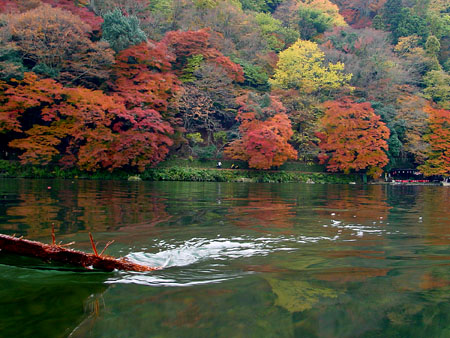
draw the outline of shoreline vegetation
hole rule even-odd
[[[313,163],[287,162],[276,170],[261,170],[249,169],[245,162],[222,160],[222,168],[216,168],[217,161],[201,161],[185,159],[171,159],[161,163],[155,168],[151,168],[139,173],[131,171],[119,170],[112,172],[106,171],[86,172],[75,168],[65,169],[56,165],[39,166],[33,165],[23,165],[16,161],[0,160],[0,178],[26,178],[49,179],[55,178],[66,179],[118,180],[142,181],[183,181],[206,182],[237,182],[260,183],[286,183],[290,182],[346,184],[363,182],[362,174],[346,174],[325,172],[325,167]]]

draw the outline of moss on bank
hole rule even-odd
[[[187,162],[182,165],[175,165],[169,166],[165,163],[157,168],[149,169],[144,172],[137,175],[135,172],[117,171],[112,172],[104,171],[98,171],[93,173],[81,171],[75,168],[69,169],[63,169],[60,167],[51,165],[43,167],[35,166],[22,165],[17,162],[0,160],[0,177],[21,178],[55,178],[72,179],[76,178],[83,179],[109,179],[126,180],[131,176],[137,176],[143,180],[154,181],[187,181],[210,182],[279,182],[340,183],[345,183],[361,181],[359,175],[353,174],[349,175],[324,173],[311,170],[307,172],[288,170],[265,171],[244,169],[227,169],[228,163],[225,162],[222,169],[211,168],[212,164],[208,167],[196,167],[193,162],[190,167]],[[182,164],[181,161],[176,164]]]

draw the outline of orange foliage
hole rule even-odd
[[[119,96],[108,96],[99,91],[94,91],[83,88],[65,88],[54,80],[49,79],[39,80],[34,73],[26,73],[23,81],[18,82],[16,86],[7,88],[4,93],[5,106],[1,115],[11,117],[3,124],[5,130],[21,131],[23,121],[30,119],[35,122],[30,129],[24,130],[26,137],[12,140],[9,146],[25,150],[20,157],[23,163],[46,164],[60,156],[60,162],[68,166],[77,165],[81,168],[92,171],[102,168],[113,169],[126,166],[133,166],[143,171],[146,165],[158,163],[168,152],[167,146],[173,143],[167,135],[173,132],[168,123],[163,121],[157,110],[140,108],[128,109]]]
[[[327,169],[332,172],[341,171],[348,173],[352,170],[358,171],[367,170],[368,174],[377,177],[381,175],[382,169],[388,162],[388,158],[385,152],[388,148],[386,140],[389,138],[389,130],[386,126],[375,113],[368,102],[362,103],[357,103],[348,98],[344,98],[338,101],[328,101],[323,104],[326,110],[325,116],[321,120],[323,131],[317,135],[320,139],[319,146],[322,152],[319,156],[321,163],[327,163]]]
[[[423,134],[427,127],[428,114],[426,108],[429,103],[423,98],[408,92],[406,88],[397,98],[397,103],[400,107],[400,108],[395,119],[405,121],[406,130],[405,135],[404,149],[408,152],[413,154],[415,159],[416,163],[423,163],[427,155],[428,145],[423,138]]]
[[[293,147],[288,143],[293,134],[290,121],[281,102],[271,95],[270,100],[270,105],[261,109],[247,94],[237,100],[241,105],[237,117],[241,124],[239,128],[242,138],[232,142],[224,151],[226,155],[232,158],[247,161],[250,167],[258,169],[269,169],[274,166],[280,166],[289,159],[296,159],[297,154]],[[260,108],[260,115],[264,115],[257,118],[257,114],[258,108]],[[269,117],[265,120],[260,119],[265,115]]]
[[[158,110],[160,112],[167,112],[169,106],[170,100],[175,94],[179,90],[177,77],[171,71],[171,62],[173,59],[169,53],[165,44],[161,43],[156,44],[144,42],[120,52],[116,58],[116,63],[113,68],[113,74],[115,81],[110,83],[112,88],[124,101],[128,109],[137,109],[142,108]]]
[[[52,5],[52,7],[56,7],[68,11],[77,16],[85,23],[89,25],[93,31],[100,31],[103,20],[101,17],[97,16],[86,7],[90,0],[41,0],[45,3]]]
[[[23,60],[32,65],[42,65],[60,74],[59,77],[66,82],[71,82],[86,79],[98,78],[103,79],[109,76],[108,68],[113,62],[113,53],[106,43],[102,42],[93,43],[88,37],[92,31],[91,27],[87,25],[77,16],[67,11],[44,4],[39,7],[21,14],[9,16],[7,20],[11,47],[17,49]]]
[[[19,0],[21,1],[13,0],[0,0],[0,13],[12,13],[23,12],[37,7],[41,4],[41,0]]]
[[[354,28],[363,28],[371,26],[371,20],[375,15],[380,13],[383,7],[387,0],[334,0],[333,2],[339,6],[340,10],[340,14],[345,18],[346,22]]]
[[[424,164],[417,168],[426,176],[437,175],[450,176],[450,110],[440,109],[436,109],[429,106],[426,109],[430,116],[429,121],[430,133],[425,136],[426,142],[427,140],[431,148],[427,154],[427,158]]]
[[[211,45],[210,38],[210,34],[207,29],[201,29],[196,31],[171,31],[167,33],[162,42],[168,45],[176,56],[175,67],[177,69],[183,69],[186,65],[188,57],[195,55],[202,55],[206,61],[211,61],[225,70],[230,79],[237,82],[244,82],[244,74],[241,66],[233,62]]]

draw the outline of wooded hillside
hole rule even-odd
[[[267,169],[282,165],[286,160],[315,161],[327,164],[329,171],[366,172],[376,178],[383,170],[403,162],[416,166],[425,174],[450,176],[450,4],[443,0],[194,0],[0,0],[0,157],[38,165],[57,163],[64,167],[77,167],[87,171],[124,169],[136,172],[157,164],[170,156],[218,159],[225,157],[247,161],[252,168]]]

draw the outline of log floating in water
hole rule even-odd
[[[130,271],[136,271],[140,272],[157,270],[160,268],[150,267],[133,263],[123,258],[116,258],[102,255],[98,255],[91,236],[91,242],[93,246],[95,254],[91,254],[67,248],[61,245],[56,245],[54,241],[52,245],[20,238],[12,236],[0,234],[0,252],[11,253],[31,257],[39,258],[46,261],[53,261],[89,269],[97,269],[107,271],[119,270]]]

